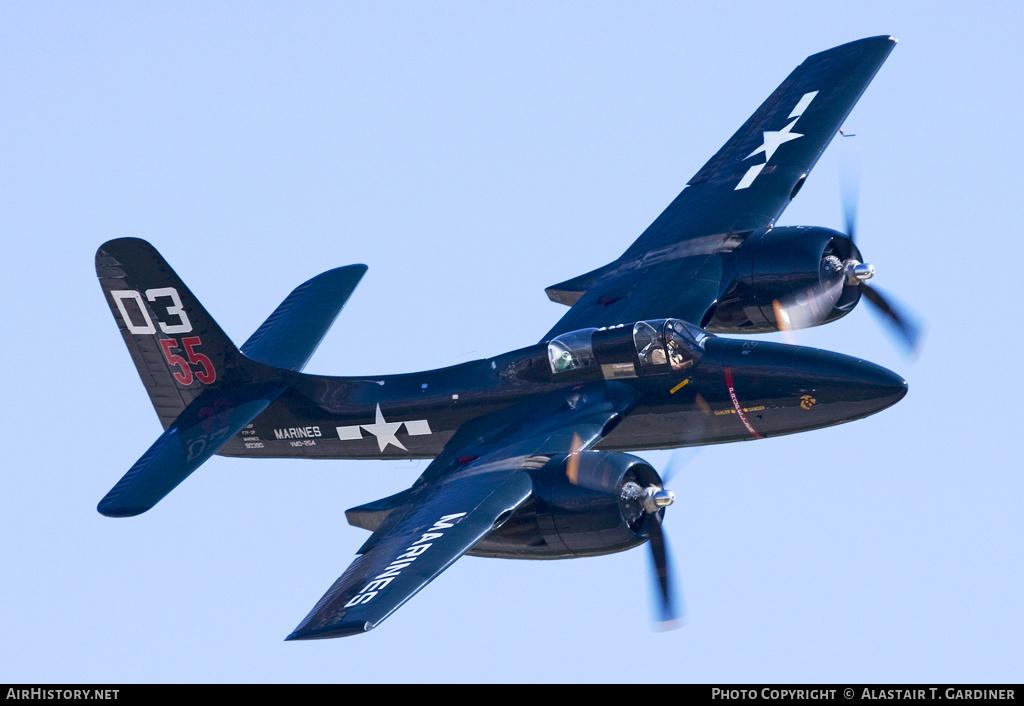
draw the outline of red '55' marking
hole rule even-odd
[[[160,344],[168,364],[178,368],[178,372],[173,372],[174,379],[183,386],[191,385],[195,379],[204,384],[212,384],[216,379],[216,371],[210,359],[205,355],[196,351],[201,344],[201,337],[186,337],[181,340],[180,346],[186,354],[187,360],[173,351],[179,347],[179,343],[174,339],[161,339]],[[202,371],[193,373],[192,365],[202,366]]]

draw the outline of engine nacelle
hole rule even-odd
[[[589,451],[577,454],[572,461],[566,454],[553,457],[540,468],[530,471],[534,485],[533,497],[500,527],[475,546],[468,554],[479,556],[545,559],[600,555],[622,551],[641,544],[648,539],[651,516],[645,509],[642,501],[643,491],[651,485],[661,486],[661,479],[651,466],[641,459],[630,454]],[[574,475],[575,483],[568,477]]]
[[[707,330],[718,333],[761,333],[779,330],[775,303],[799,298],[811,290],[819,290],[842,275],[843,262],[851,258],[860,260],[860,253],[846,235],[830,229],[805,226],[793,226],[756,230],[726,258],[725,267],[732,270],[733,281],[703,324]],[[856,285],[844,284],[831,310],[822,312],[814,325],[832,322],[850,312],[859,300],[860,290]]]

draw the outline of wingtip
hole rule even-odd
[[[336,625],[313,629],[304,629],[301,625],[286,637],[283,641],[295,641],[325,639],[344,637],[367,632],[376,626],[368,621],[363,623],[343,623]]]
[[[328,271],[322,274],[353,272],[358,271],[365,273],[368,269],[368,265],[361,263],[356,263],[348,265],[341,266]]]
[[[129,506],[119,505],[115,500],[105,497],[97,505],[97,512],[105,517],[116,518],[133,517],[141,514],[150,509],[149,507]]]

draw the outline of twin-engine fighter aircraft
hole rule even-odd
[[[349,523],[371,531],[358,556],[287,639],[335,638],[371,630],[462,555],[548,559],[607,554],[650,542],[666,621],[676,616],[661,520],[673,497],[650,464],[625,452],[749,440],[821,428],[865,417],[895,404],[907,393],[905,380],[876,364],[839,354],[784,344],[720,338],[715,333],[755,333],[830,322],[852,311],[862,293],[894,312],[866,281],[871,275],[850,235],[819,227],[778,227],[774,224],[896,43],[885,35],[854,42],[811,56],[791,74],[620,258],[597,270],[548,288],[551,300],[572,306],[539,343],[495,357],[431,371],[368,378],[311,376],[301,371],[367,269],[358,264],[325,272],[296,288],[241,348],[236,348],[156,250],[143,240],[127,238],[106,242],[95,255],[100,284],[165,431],[99,504],[98,512],[115,518],[145,513],[212,455],[266,458],[434,458],[408,490],[346,511]]]

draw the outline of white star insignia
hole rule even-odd
[[[740,190],[748,188],[765,168],[779,146],[787,142],[804,136],[803,134],[792,132],[793,127],[817,95],[818,91],[804,93],[787,118],[793,120],[780,131],[762,131],[763,144],[747,156],[743,161],[761,153],[765,153],[765,162],[751,165],[733,190]]]
[[[376,407],[375,423],[367,425],[360,425],[362,429],[374,435],[376,437],[381,453],[389,445],[394,445],[403,450],[407,450],[402,443],[398,441],[396,434],[404,422],[386,422],[382,413],[379,402]]]
[[[780,131],[769,131],[763,132],[763,144],[744,159],[748,159],[762,152],[766,155],[765,162],[770,161],[774,153],[779,146],[789,141],[803,136],[802,134],[790,132],[799,118],[795,118]]]
[[[401,421],[397,422],[389,422],[385,419],[378,402],[375,413],[375,422],[371,424],[341,426],[336,428],[339,440],[343,441],[358,440],[363,438],[362,429],[376,437],[380,453],[384,451],[389,445],[393,445],[402,450],[407,451],[406,447],[397,439],[398,430],[404,425],[406,434],[411,436],[428,435],[433,434],[427,419]]]

